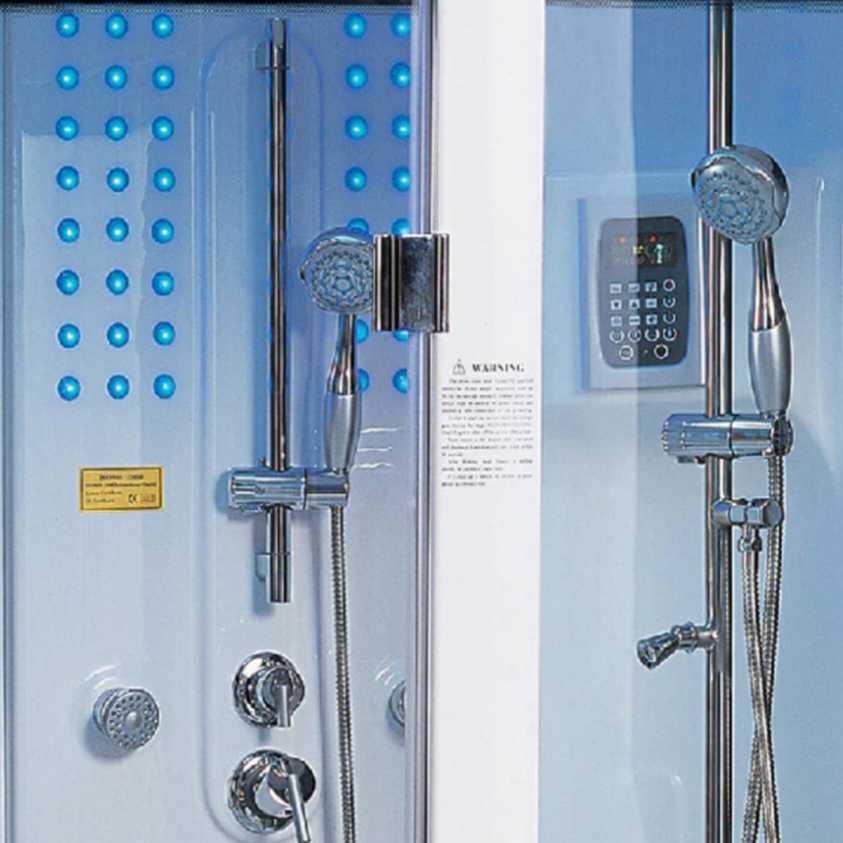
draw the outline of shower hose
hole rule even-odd
[[[781,597],[783,538],[783,523],[769,529],[766,565],[766,575],[763,618],[760,617],[759,579],[759,554],[757,546],[750,546],[744,537],[743,554],[743,586],[746,636],[755,727],[741,843],[757,843],[759,832],[760,818],[763,819],[766,843],[779,843],[780,839],[771,720],[773,705]],[[769,497],[784,506],[785,492],[783,457],[773,457],[768,460]]]
[[[354,783],[352,748],[352,728],[349,671],[348,625],[346,599],[346,550],[344,512],[342,507],[331,507],[332,580],[333,592],[335,652],[336,698],[338,729],[339,764],[343,837],[343,843],[356,843]]]

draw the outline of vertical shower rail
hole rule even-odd
[[[429,843],[431,834],[430,822],[432,727],[432,560],[431,555],[432,437],[433,374],[434,354],[432,337],[423,332],[418,334],[418,375],[419,379],[418,438],[418,530],[414,576],[415,608],[413,643],[414,678],[408,697],[411,709],[407,732],[412,755],[411,787],[412,825],[410,836],[412,843]],[[428,187],[418,192],[420,228],[424,233],[433,233],[436,223],[436,136],[437,36],[438,0],[431,0],[421,8],[413,48],[418,59],[412,64],[423,69],[421,84],[415,88],[419,101],[412,113],[425,115],[426,119],[416,120],[420,134],[418,170],[419,183]]]
[[[287,79],[288,29],[286,19],[273,19],[270,24],[269,65],[271,198],[270,221],[270,419],[269,468],[280,473],[288,469],[288,331],[285,294],[288,225],[287,190]],[[272,603],[286,603],[290,601],[290,535],[289,512],[286,506],[276,505],[268,511],[269,548],[266,571],[268,601]]]
[[[707,653],[706,744],[706,843],[731,843],[733,806],[733,714],[732,529],[714,524],[712,506],[717,500],[732,500],[733,471],[731,459],[708,456],[705,467],[706,575],[707,621],[714,643]],[[733,319],[732,242],[706,225],[705,230],[705,249],[706,415],[712,419],[733,412]],[[708,23],[708,153],[732,144],[733,112],[733,8],[731,0],[709,0]]]

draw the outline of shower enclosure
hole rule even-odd
[[[541,841],[662,841],[837,840],[843,836],[843,821],[835,796],[843,780],[838,649],[831,635],[842,585],[834,561],[839,540],[840,414],[841,232],[843,225],[840,112],[835,87],[843,14],[837,3],[569,2],[547,3],[542,542]],[[762,548],[771,582],[761,619],[751,598]],[[776,764],[756,754],[771,721]],[[784,530],[781,614],[777,617],[777,557]],[[778,821],[768,777],[774,766],[778,781]],[[793,344],[792,387],[787,353],[785,309]],[[781,457],[787,456],[788,500],[781,486]],[[774,293],[777,274],[784,306]]]
[[[4,499],[2,816],[6,843],[45,840],[201,840],[393,841],[427,841],[429,620],[427,521],[429,332],[445,328],[444,302],[448,243],[430,235],[431,8],[427,3],[304,3],[263,5],[21,5],[2,14],[3,352]]]

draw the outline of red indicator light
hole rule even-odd
[[[657,242],[657,238],[655,235],[651,235],[649,239],[649,242],[653,243]]]
[[[627,240],[625,236],[621,236],[618,241],[622,244],[626,243],[627,241]]]

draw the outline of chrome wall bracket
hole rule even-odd
[[[449,330],[449,235],[440,233],[419,235],[377,235],[374,239],[374,295],[372,324],[373,330],[389,332],[400,330],[429,333],[443,333]]]
[[[272,19],[269,23],[271,39],[258,44],[255,49],[255,69],[261,71],[288,70],[285,53],[273,48],[273,44],[277,45],[284,43],[286,38],[284,19]]]
[[[771,416],[756,414],[727,414],[712,418],[702,414],[673,414],[665,421],[662,432],[662,445],[668,455],[674,457],[681,463],[702,462],[708,457],[726,458],[787,456],[793,445],[793,433],[791,424],[785,415]]]

